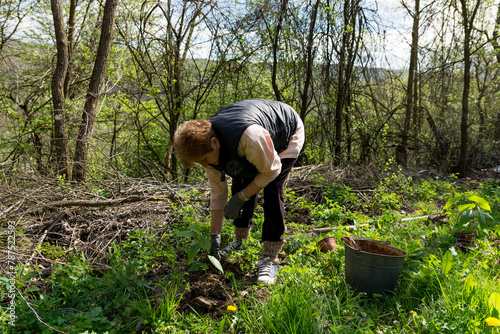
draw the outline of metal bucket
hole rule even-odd
[[[351,237],[343,237],[342,240],[345,246],[345,277],[348,284],[358,292],[364,292],[370,297],[374,294],[382,294],[389,291],[393,291],[395,287],[406,257],[407,253],[400,249],[385,243],[370,239]]]

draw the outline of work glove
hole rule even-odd
[[[221,239],[220,235],[216,234],[211,234],[210,249],[210,255],[214,256],[217,260],[220,260],[220,249]]]
[[[233,195],[227,203],[225,207],[224,213],[224,217],[227,219],[235,219],[241,217],[242,213],[242,207],[245,202],[239,198],[237,194]]]

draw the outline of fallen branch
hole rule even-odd
[[[208,201],[208,198],[185,198],[176,194],[169,194],[164,197],[148,196],[133,196],[115,199],[94,201],[95,200],[79,200],[61,201],[49,203],[43,206],[43,208],[71,207],[73,206],[84,207],[100,207],[115,206],[123,204],[130,203],[145,201],[160,201],[169,200],[182,201],[188,199],[191,201]]]
[[[79,207],[101,207],[114,206],[123,204],[143,201],[147,201],[152,199],[152,197],[142,196],[131,196],[122,198],[106,200],[100,200],[96,201],[92,200],[79,200],[61,201],[49,203],[43,206],[45,208],[70,207],[76,206]]]
[[[194,198],[190,197],[183,197],[175,193],[173,194],[169,194],[162,197],[156,196],[132,196],[121,198],[105,200],[66,200],[53,202],[38,206],[30,210],[23,212],[24,215],[42,211],[46,209],[51,209],[65,207],[108,207],[137,202],[148,201],[156,201],[156,202],[168,200],[179,202],[187,200],[195,202],[208,202],[209,198],[199,197]]]

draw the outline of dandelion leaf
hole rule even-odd
[[[451,269],[453,260],[453,257],[450,251],[448,250],[445,254],[442,260],[441,265],[442,273],[446,276]]]

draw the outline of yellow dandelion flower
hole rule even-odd
[[[233,312],[237,311],[237,307],[233,305],[228,305],[227,308],[227,310]]]
[[[489,326],[493,326],[496,327],[500,326],[500,320],[497,318],[493,317],[489,317],[485,320]]]

